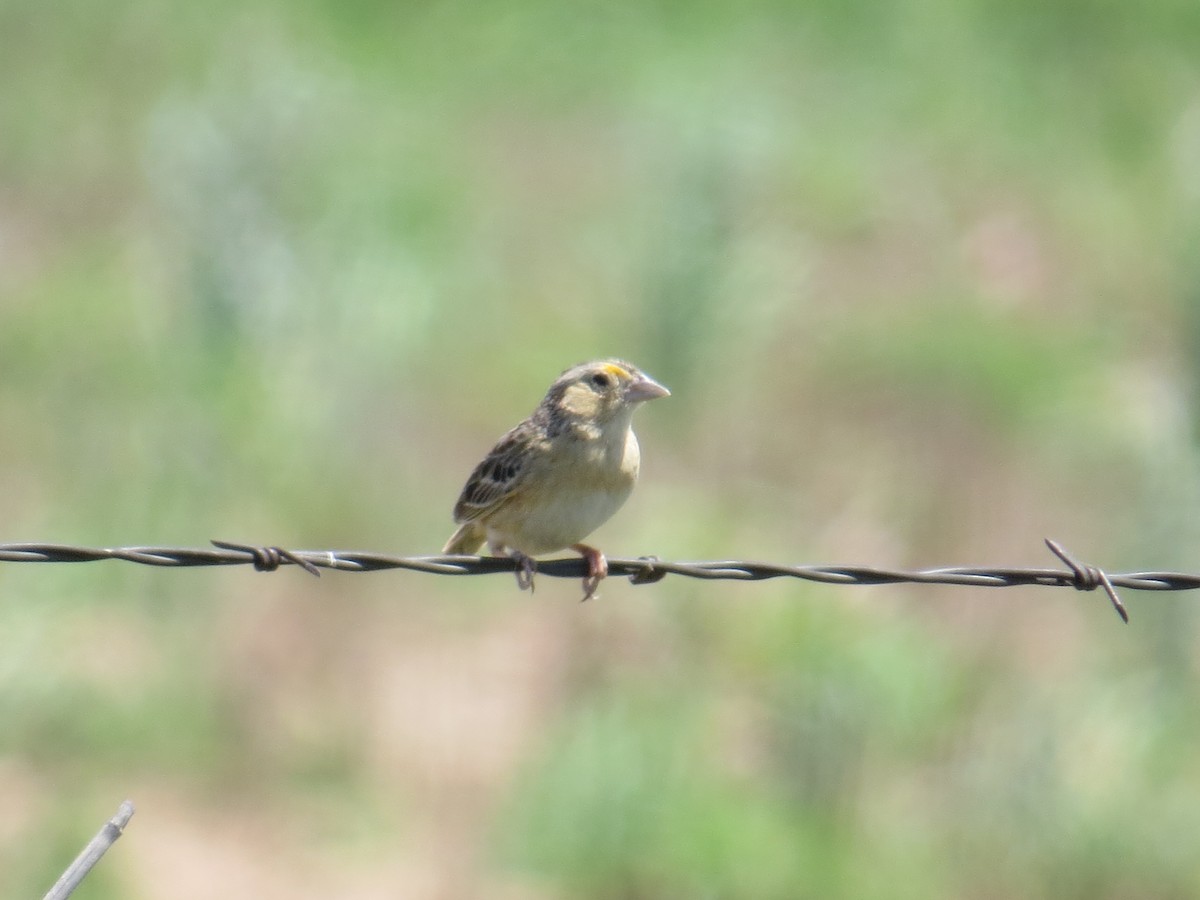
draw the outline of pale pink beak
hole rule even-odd
[[[670,392],[667,388],[645,375],[641,375],[628,384],[625,391],[625,398],[627,402],[636,403],[669,396]]]

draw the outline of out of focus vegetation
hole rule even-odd
[[[203,4],[5,0],[0,18],[0,541],[202,545],[210,536],[296,546],[434,553],[450,531],[449,509],[470,466],[567,365],[596,355],[626,355],[671,387],[673,398],[642,411],[643,485],[597,540],[610,554],[907,565],[990,563],[1050,566],[1044,535],[1109,568],[1200,568],[1200,484],[1195,397],[1200,330],[1200,6],[1192,2],[781,2],[416,4],[263,0]],[[97,564],[0,568],[0,896],[38,896],[123,797],[139,804],[128,834],[84,885],[80,898],[729,898],[1188,897],[1200,894],[1200,661],[1195,596],[1126,595],[1134,620],[1124,628],[1099,594],[786,584],[612,583],[584,607],[575,584],[544,578],[530,597],[508,579],[162,570]]]

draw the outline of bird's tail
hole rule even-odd
[[[476,553],[485,541],[486,535],[485,529],[478,522],[466,522],[461,525],[450,538],[441,553],[448,555],[472,555]]]

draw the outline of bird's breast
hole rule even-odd
[[[597,441],[580,442],[546,471],[540,485],[531,485],[528,493],[488,522],[489,530],[507,545],[530,555],[552,552],[579,542],[610,518],[628,498],[636,481],[640,462],[639,448],[634,433],[630,429],[621,443]]]

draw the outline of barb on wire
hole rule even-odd
[[[1129,620],[1128,613],[1108,576],[1103,570],[1077,562],[1062,546],[1055,541],[1047,538],[1045,542],[1049,549],[1070,568],[1075,578],[1074,586],[1081,591],[1090,591],[1102,585],[1115,610],[1126,624]]]
[[[116,814],[102,827],[44,896],[43,900],[64,900],[75,890],[104,854],[121,835],[134,813],[134,804],[127,799],[120,806]]]
[[[627,576],[634,585],[652,583],[672,575],[708,580],[761,580],[785,577],[839,585],[869,585],[907,583],[992,587],[1037,586],[1070,587],[1087,592],[1101,586],[1118,614],[1128,623],[1128,614],[1116,590],[1178,591],[1200,589],[1200,574],[1150,571],[1115,574],[1079,562],[1054,541],[1046,539],[1047,546],[1069,569],[987,567],[956,567],[906,571],[857,566],[813,565],[788,565],[748,561],[665,562],[654,557],[608,558],[609,575]],[[145,547],[92,548],[53,544],[31,543],[0,543],[0,562],[77,562],[119,560],[160,567],[251,565],[260,571],[274,571],[284,565],[295,565],[317,576],[320,569],[360,572],[399,569],[442,575],[480,575],[515,571],[518,564],[511,558],[440,555],[405,557],[360,551],[297,550],[213,540],[214,548],[179,548]],[[586,561],[579,557],[539,561],[536,571],[550,577],[582,578],[588,574]]]
[[[263,547],[216,540],[211,540],[212,544],[221,549],[249,553],[252,557],[251,561],[256,571],[271,572],[277,570],[284,561],[297,565],[313,576],[320,577],[320,570],[310,562],[285,549],[277,547]]]

